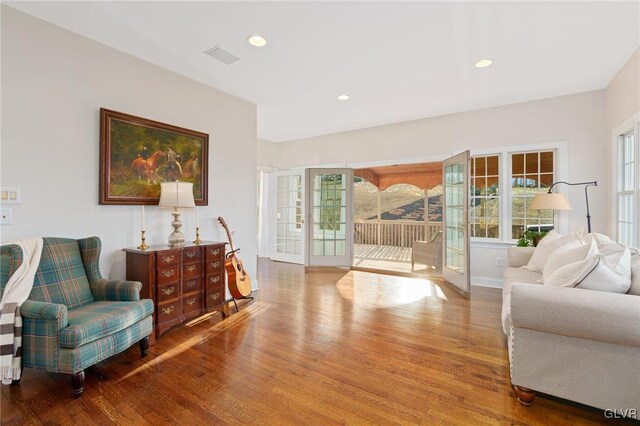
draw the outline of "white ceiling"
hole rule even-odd
[[[275,142],[360,128],[604,88],[639,45],[639,2],[330,2],[4,2],[10,6],[249,101],[258,104],[258,136]],[[201,53],[217,44],[242,59],[231,66],[225,65]],[[246,40],[251,33],[266,36],[269,45],[261,49],[250,46]],[[487,57],[494,59],[493,67],[476,70],[474,62]],[[351,95],[351,101],[341,102],[335,99],[342,92]]]

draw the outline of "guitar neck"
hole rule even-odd
[[[220,223],[224,228],[226,232],[230,247],[230,248],[232,252],[235,250],[232,238],[231,233],[226,223],[222,217],[219,217],[218,220]]]
[[[235,250],[233,242],[230,231],[225,227],[227,234],[228,239],[231,251],[233,251]]]

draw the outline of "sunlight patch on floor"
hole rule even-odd
[[[447,298],[441,288],[429,279],[401,277],[356,271],[351,271],[337,282],[336,286],[339,293],[342,297],[353,301],[354,305],[372,308],[383,308],[410,304],[425,298],[432,298],[438,300],[446,301]]]
[[[177,346],[162,353],[117,380],[121,381],[154,367],[165,361],[174,357],[190,349],[194,346],[199,345],[215,337],[221,333],[227,330],[266,312],[277,306],[275,304],[261,303],[258,301],[246,305],[239,313],[233,314],[224,320],[215,324]],[[204,317],[211,317],[208,314]]]

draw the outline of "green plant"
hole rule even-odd
[[[522,247],[537,246],[538,242],[547,234],[547,231],[543,231],[541,232],[528,230],[523,234],[517,242],[517,247]]]

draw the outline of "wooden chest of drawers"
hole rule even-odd
[[[141,281],[142,285],[141,298],[148,298],[154,301],[154,316],[155,338],[159,337],[170,328],[206,312],[223,311],[225,296],[225,278],[224,265],[225,243],[213,242],[204,242],[199,245],[187,244],[180,248],[172,248],[165,246],[151,247],[144,251],[136,249],[123,249],[126,253],[126,280]]]

